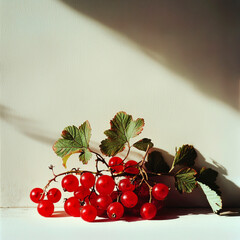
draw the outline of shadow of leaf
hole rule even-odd
[[[233,182],[226,177],[228,173],[225,167],[218,163],[214,160],[213,164],[206,161],[206,160],[200,152],[200,151],[196,149],[197,153],[197,159],[195,160],[195,164],[194,169],[200,170],[202,167],[211,168],[219,173],[216,182],[219,187],[220,185],[220,191],[222,192],[223,208],[230,207],[240,207],[240,188]],[[167,178],[164,176],[159,176],[157,180],[164,183],[170,187],[172,191],[169,192],[168,198],[166,202],[168,207],[205,207],[209,206],[204,194],[203,193],[200,188],[197,188],[190,194],[185,193],[181,194],[175,189],[175,182],[173,177]],[[168,165],[171,166],[172,162],[173,162],[174,156],[163,150],[159,148],[155,148],[152,150],[160,151]],[[176,168],[176,171],[182,167],[180,166]]]
[[[55,135],[53,134],[48,133],[41,128],[40,128],[38,123],[34,120],[19,115],[9,108],[1,104],[0,105],[0,118],[6,122],[14,127],[15,129],[23,134],[28,137],[39,142],[52,146],[56,140],[49,136],[51,135]]]

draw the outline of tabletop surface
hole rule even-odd
[[[156,219],[147,221],[134,218],[128,218],[124,220],[113,221],[103,218],[97,218],[95,222],[91,223],[85,222],[80,218],[69,217],[61,208],[55,210],[53,217],[47,218],[41,217],[37,212],[37,208],[0,208],[0,239],[3,240],[25,240],[32,239],[36,240],[51,239],[55,239],[59,240],[64,239],[108,239],[149,239],[183,240],[194,239],[194,240],[219,239],[240,240],[240,215],[238,210],[234,209],[224,213],[220,216],[212,213],[210,209],[187,208],[189,209],[177,208],[165,209]]]

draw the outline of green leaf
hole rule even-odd
[[[192,145],[188,145],[186,144],[179,148],[177,152],[176,153],[173,164],[173,166],[180,165],[184,165],[190,167],[192,167],[194,165],[197,155],[196,151]]]
[[[165,161],[161,153],[162,152],[156,151],[152,151],[148,156],[146,163],[145,161],[145,166],[148,171],[156,173],[168,173],[170,169],[166,162]]]
[[[63,130],[61,136],[65,139],[69,140],[73,140],[73,136],[66,130]]]
[[[175,178],[175,185],[177,189],[180,193],[187,192],[185,193],[190,193],[192,192],[195,187],[196,189],[197,184],[195,179],[195,175],[198,173],[193,169],[189,168],[183,168],[176,173]]]
[[[153,147],[153,142],[152,144],[151,139],[145,138],[142,139],[132,145],[139,150],[143,151],[147,151],[148,145],[149,147],[149,149]]]
[[[62,158],[63,162],[63,166],[66,167],[66,163],[68,159],[72,154],[76,153],[80,153],[83,151],[87,152],[86,151],[87,148],[88,150],[91,133],[91,129],[90,125],[88,121],[86,121],[78,128],[75,126],[69,126],[65,128],[62,132],[62,138],[58,139],[53,146],[54,151],[58,156]],[[84,154],[86,156],[81,157],[80,159],[85,165],[89,159],[90,155],[88,152]]]
[[[144,120],[139,118],[134,121],[133,122],[132,116],[127,114],[124,112],[118,112],[115,116],[110,122],[111,127],[110,129],[105,131],[104,133],[108,138],[102,141],[100,147],[102,153],[108,156],[113,156],[120,152],[124,150],[126,142],[127,143],[132,138],[140,134],[143,129],[144,124]]]
[[[117,140],[106,139],[102,141],[100,146],[101,152],[108,156],[113,156],[120,152],[122,152],[125,148],[125,141],[124,144],[121,140],[115,139]]]
[[[214,213],[218,213],[222,208],[222,202],[221,198],[217,193],[217,192],[213,190],[205,184],[204,184],[200,182],[198,182],[198,184],[202,189]]]
[[[92,154],[88,149],[84,149],[80,154],[79,156],[79,160],[83,162],[83,164],[87,164],[90,159],[91,159],[92,155]]]
[[[208,186],[209,187],[219,195],[221,195],[221,193],[219,189],[219,187],[215,182],[218,175],[218,172],[210,168],[207,168],[203,167],[200,171],[200,172],[197,178],[197,181],[202,183]]]

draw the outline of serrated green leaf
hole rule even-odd
[[[131,138],[136,137],[138,135],[142,132],[144,124],[144,120],[139,118],[138,119],[134,121],[133,122],[132,117],[131,115],[131,120],[129,125],[127,126],[126,131],[126,136],[129,141],[130,139]]]
[[[132,138],[136,136],[141,133],[142,130],[144,125],[144,120],[139,118],[135,121],[133,120],[131,115],[129,115],[124,112],[118,112],[110,122],[111,127],[110,129],[105,131],[104,133],[108,138],[102,141],[100,147],[102,153],[108,156],[113,156],[120,152],[124,150],[126,142],[127,143]]]
[[[108,156],[113,156],[120,152],[122,152],[125,148],[125,142],[120,141],[122,140],[115,139],[117,140],[106,139],[102,141],[100,146],[102,153],[103,153]]]
[[[153,151],[149,154],[148,155],[146,163],[145,161],[145,165],[146,169],[150,172],[159,173],[168,173],[170,169],[166,162],[165,161],[161,153],[162,152],[157,151]]]
[[[69,126],[64,129],[62,133],[62,138],[58,139],[53,146],[54,151],[58,156],[62,158],[63,162],[63,166],[66,167],[66,163],[68,159],[72,154],[81,152],[84,150],[88,149],[91,135],[91,129],[90,125],[88,121],[86,121],[78,128],[75,126]],[[89,158],[89,153],[88,156]]]
[[[83,164],[87,164],[90,159],[91,159],[92,155],[92,154],[88,149],[84,149],[80,154],[79,156],[79,160],[83,162]]]
[[[215,182],[218,175],[218,172],[210,168],[207,168],[203,167],[200,171],[200,172],[197,178],[197,181],[202,183],[208,186],[209,187],[219,195],[221,195],[221,193],[219,189],[219,187]]]
[[[63,130],[61,136],[65,139],[69,140],[73,140],[73,136],[66,130]]]
[[[217,192],[213,190],[205,184],[204,184],[200,182],[198,182],[198,184],[202,189],[214,213],[218,213],[222,208],[222,202],[221,198],[217,193]]]
[[[175,174],[175,185],[177,190],[181,193],[185,192],[187,193],[191,193],[196,186],[197,182],[196,184],[195,175],[198,173],[193,169],[189,168],[186,168],[182,169]]]
[[[186,144],[179,148],[177,152],[176,153],[173,164],[173,166],[180,165],[184,165],[190,167],[192,167],[194,165],[197,155],[196,151],[192,145],[188,145]]]
[[[153,142],[152,144],[151,139],[145,138],[142,139],[132,145],[139,150],[144,151],[146,151],[149,146],[149,149],[153,147]]]

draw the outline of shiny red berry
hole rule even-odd
[[[62,185],[63,189],[69,192],[73,192],[76,191],[79,185],[79,182],[77,177],[71,174],[67,175],[62,179]]]
[[[97,215],[97,210],[94,206],[90,205],[86,205],[88,206],[84,206],[81,211],[81,218],[86,221],[89,222],[93,222],[95,219]]]
[[[90,188],[94,186],[95,181],[95,177],[92,173],[88,172],[84,172],[81,176],[80,179],[81,185],[87,188]]]
[[[156,216],[157,210],[156,206],[154,204],[150,203],[147,203],[143,204],[143,205],[140,210],[140,214],[142,218],[147,220],[152,219]]]
[[[79,200],[75,197],[71,197],[69,198],[65,201],[64,206],[65,211],[68,215],[76,217],[80,217],[80,210],[81,206]]]
[[[128,178],[120,180],[118,186],[120,191],[124,192],[129,191],[133,191],[135,189],[135,185],[131,183],[130,179]]]
[[[134,192],[130,191],[128,191],[124,192],[121,196],[121,202],[125,207],[130,208],[134,208],[132,207],[136,206],[137,202],[138,202],[138,198],[136,194]]]
[[[119,194],[118,191],[114,191],[110,194],[110,198],[111,197],[113,202],[118,200],[117,199],[117,198]]]
[[[139,169],[137,167],[138,162],[137,164],[137,162],[133,160],[130,160],[126,162],[125,165],[124,170],[126,173],[135,174],[135,175],[139,173]]]
[[[101,195],[97,197],[96,202],[96,207],[97,209],[106,210],[108,206],[112,203],[112,198],[108,195]]]
[[[47,193],[47,196],[48,200],[54,203],[56,203],[61,199],[61,195],[62,195],[59,189],[55,188],[50,189]]]
[[[82,201],[86,200],[88,195],[90,195],[90,190],[87,188],[83,186],[78,186],[78,187],[74,192],[74,196],[80,200],[81,201]]]
[[[50,217],[54,211],[54,206],[52,202],[48,200],[42,200],[38,205],[37,210],[40,215],[44,217]]]
[[[155,184],[152,189],[152,193],[153,197],[157,199],[157,200],[161,200],[165,199],[168,194],[169,190],[169,189],[165,184],[159,183],[157,184]]]
[[[115,185],[115,183],[112,177],[111,177],[107,175],[104,175],[100,176],[97,180],[96,184],[96,188],[99,193],[99,194],[106,195],[111,194],[114,189]]]
[[[87,198],[91,205],[96,206],[96,201],[98,196],[95,192],[91,192],[89,196]]]
[[[30,198],[34,203],[38,203],[42,201],[44,198],[44,196],[43,189],[39,188],[35,188],[31,190],[30,194]]]
[[[113,157],[109,160],[109,164],[108,164],[111,169],[114,173],[118,173],[123,171],[123,160],[119,157]]]
[[[123,216],[124,212],[124,208],[122,204],[118,202],[113,202],[115,203],[111,203],[108,207],[107,210],[107,214],[109,218],[113,220],[117,220],[121,218]]]

